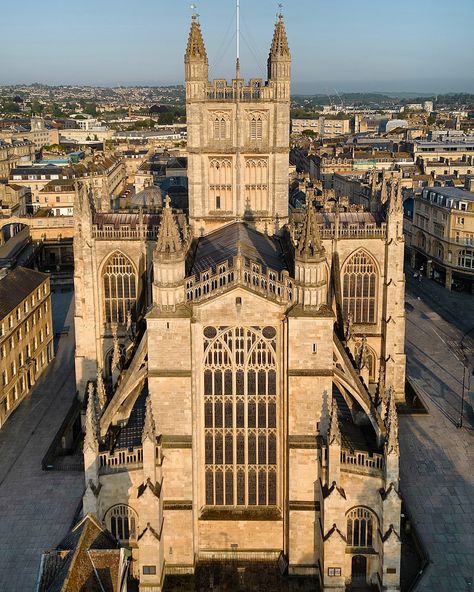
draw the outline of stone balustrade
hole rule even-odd
[[[263,296],[279,303],[288,303],[293,301],[296,295],[293,282],[287,271],[277,272],[269,268],[265,270],[257,263],[249,260],[238,254],[231,262],[227,261],[217,266],[215,270],[211,269],[201,272],[198,278],[195,276],[187,278],[185,287],[187,301],[196,303],[226,291],[232,286],[242,285]]]
[[[366,474],[377,476],[381,476],[384,468],[384,456],[381,454],[371,453],[364,451],[341,449],[341,469],[351,472],[362,472]]]
[[[143,451],[141,447],[137,447],[132,449],[125,449],[117,450],[113,453],[103,452],[99,454],[99,473],[101,474],[123,470],[130,468],[130,465],[134,465],[141,466],[143,462]]]

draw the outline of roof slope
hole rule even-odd
[[[288,268],[279,240],[259,232],[243,222],[234,222],[226,226],[222,227],[199,239],[195,256],[190,275],[195,275],[210,268],[214,268],[217,264],[232,260],[237,254],[239,244],[242,255],[260,264],[264,267],[280,272]]]
[[[40,285],[49,277],[47,274],[21,267],[17,267],[0,280],[0,318],[3,318],[16,308],[22,301],[28,297],[30,293]]]

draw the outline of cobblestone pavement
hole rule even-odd
[[[32,592],[35,588],[42,551],[55,547],[69,529],[83,492],[83,473],[45,472],[41,471],[41,461],[68,409],[75,391],[73,358],[74,354],[73,307],[72,293],[53,295],[53,309],[55,332],[65,324],[70,326],[69,336],[61,336],[55,358],[30,395],[11,416],[0,431],[0,592]]]
[[[456,426],[460,416],[463,365],[456,357],[457,346],[464,332],[474,326],[474,296],[449,292],[431,281],[424,278],[420,285],[407,274],[407,372],[424,393],[424,401],[429,409],[429,416],[400,416],[401,474],[402,493],[431,562],[416,591],[431,592],[474,592],[474,432],[470,427],[474,424],[471,404],[466,404],[463,430]]]

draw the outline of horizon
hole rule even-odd
[[[298,7],[287,5],[283,10],[293,61],[293,94],[323,94],[337,92],[391,92],[429,94],[474,92],[474,78],[470,62],[474,44],[469,29],[470,17],[474,17],[474,3],[470,0],[459,0],[456,13],[452,14],[449,32],[445,26],[444,0],[419,0],[414,7],[409,0],[399,0],[396,12],[389,6],[374,5],[373,0],[360,0],[357,11],[350,0],[340,0],[339,13],[335,16],[330,0],[299,0]],[[58,0],[49,0],[49,4],[59,10],[47,11],[32,0],[25,0],[24,7],[29,16],[28,22],[16,23],[14,6],[3,7],[4,22],[12,23],[3,33],[3,59],[0,65],[0,85],[26,85],[38,82],[52,86],[65,85],[114,87],[119,86],[168,86],[182,84],[184,76],[183,58],[191,17],[189,2],[178,0],[173,11],[166,14],[166,26],[161,25],[167,6],[163,0],[140,0],[140,4],[131,6],[124,0],[104,0],[99,6],[91,0],[83,0],[81,6],[61,6]],[[209,60],[210,78],[232,78],[235,58],[235,1],[202,0],[197,6]],[[256,5],[247,0],[242,0],[241,15],[242,71],[245,78],[266,77],[266,59],[271,40],[277,5],[273,0],[263,0]],[[430,38],[443,39],[443,43],[432,45]],[[439,76],[439,72],[449,72],[449,78]],[[130,30],[139,31],[140,35],[130,34]]]

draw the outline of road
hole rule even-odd
[[[430,411],[428,416],[400,416],[401,478],[401,490],[431,563],[417,588],[418,592],[468,592],[474,590],[474,431],[468,428],[474,425],[471,404],[465,406],[464,428],[457,427],[460,417],[463,367],[458,357],[457,346],[464,332],[474,326],[474,296],[449,292],[437,284],[424,278],[420,285],[407,272],[407,333],[406,338],[407,372],[424,394],[424,401]]]
[[[7,421],[0,431],[0,505],[2,509],[0,521],[0,592],[32,592],[35,588],[42,552],[55,547],[69,530],[83,492],[83,473],[45,472],[41,471],[41,461],[69,407],[75,392],[74,358],[73,307],[72,293],[53,295],[53,318],[55,332],[67,324],[70,328],[69,335],[61,336],[56,356],[32,392]]]

